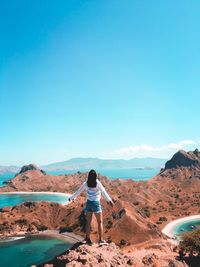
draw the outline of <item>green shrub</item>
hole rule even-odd
[[[48,227],[39,223],[40,222],[34,221],[32,224],[36,227],[38,231],[43,231],[48,229]]]
[[[119,243],[121,247],[122,246],[126,245],[127,242],[123,239],[119,241],[121,242]]]
[[[17,224],[24,225],[28,223],[26,219],[17,219],[19,220],[15,220],[16,225]]]
[[[194,254],[200,255],[200,229],[199,229],[183,234],[182,235],[182,240],[179,245],[180,252],[181,251],[185,253],[189,253],[191,255],[196,255]]]

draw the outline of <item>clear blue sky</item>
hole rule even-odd
[[[170,157],[178,148],[191,149],[199,146],[200,134],[199,114],[200,88],[200,1],[170,0],[166,1],[154,0],[98,0],[94,1],[62,0],[56,1],[34,0],[10,0],[1,3],[0,14],[0,154],[0,165],[33,163],[41,164],[64,160],[74,157],[94,156],[104,158],[128,158],[138,156]]]

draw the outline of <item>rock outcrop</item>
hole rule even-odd
[[[123,252],[122,250],[113,243],[107,244],[109,245],[99,246],[97,243],[91,246],[85,245],[87,244],[76,243],[71,249],[54,258],[54,259],[46,263],[37,265],[37,267],[59,267],[57,266],[79,267],[83,266],[90,267],[96,266],[103,267],[115,267],[119,266],[128,267],[130,266],[135,267],[159,267],[163,266],[168,267],[186,267],[187,265],[175,259],[175,254],[166,249],[160,250],[151,249],[147,250],[135,250],[134,252],[128,253]]]
[[[192,152],[193,151],[187,152],[183,150],[178,151],[172,158],[172,159],[166,162],[165,166],[165,170],[168,169],[183,167],[200,167],[200,153],[197,148],[196,150]]]
[[[46,175],[45,171],[41,169],[37,166],[34,164],[30,164],[28,165],[24,165],[21,169],[19,173],[20,174],[24,173],[28,171],[39,171],[43,173],[45,175]]]
[[[55,257],[55,259],[45,264],[38,265],[38,267],[51,266],[64,266],[66,265],[70,267],[75,266],[123,266],[125,267],[130,266],[134,266],[137,260],[132,257],[126,255],[113,243],[99,247],[98,244],[91,246],[85,245],[87,244],[76,243],[72,248],[59,256]]]

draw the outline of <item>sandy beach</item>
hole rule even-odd
[[[37,233],[31,235],[34,235],[39,236],[37,235],[44,236],[48,236],[57,238],[66,240],[72,243],[81,242],[83,239],[84,238],[80,236],[75,234],[72,232],[67,232],[59,233],[59,231],[57,230],[43,230],[45,231],[40,231]]]
[[[191,215],[193,216],[189,216],[178,219],[171,222],[165,226],[162,230],[163,233],[169,237],[169,241],[173,243],[178,243],[178,241],[175,236],[174,234],[174,230],[176,227],[177,226],[185,222],[188,222],[193,220],[197,220],[199,219],[200,221],[200,215]]]

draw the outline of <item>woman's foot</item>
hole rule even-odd
[[[105,240],[99,240],[99,245],[103,245],[106,244],[104,245],[108,244]]]
[[[93,244],[93,242],[89,237],[86,241],[86,244],[91,245]]]
[[[86,243],[86,238],[85,238],[80,242],[85,243]]]
[[[86,237],[82,242],[88,244],[88,245],[92,245],[93,243],[93,241],[89,238]]]

